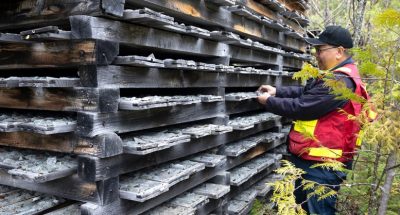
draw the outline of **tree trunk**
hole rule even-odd
[[[396,168],[392,168],[396,166],[397,156],[397,151],[395,150],[390,153],[387,165],[387,170],[385,182],[384,182],[382,190],[382,194],[378,210],[378,215],[385,215],[386,213],[389,200],[394,177],[395,177],[396,172]]]
[[[324,18],[323,16],[324,20],[324,26],[326,29],[326,26],[330,25],[330,20],[329,7],[328,5],[329,1],[327,0],[325,0],[324,5],[324,14],[323,12]]]
[[[347,10],[346,10],[347,12],[346,17],[349,17],[345,20],[347,21],[345,27],[347,29],[349,29],[351,26],[352,25],[351,14],[352,0],[347,0],[346,5]]]
[[[353,19],[354,27],[354,37],[353,35],[354,44],[357,48],[361,43],[362,42],[361,40],[363,23],[364,19],[365,12],[367,0],[360,0],[360,2],[359,0],[356,8],[355,6],[353,13],[355,13],[354,20]]]
[[[390,6],[391,0],[385,0],[383,1],[384,7],[384,9],[386,9]]]
[[[377,151],[376,156],[374,161],[372,177],[372,181],[374,185],[371,185],[369,193],[368,211],[368,215],[372,215],[375,210],[376,212],[376,198],[377,200],[376,193],[375,193],[378,180],[378,171],[379,163],[381,156],[380,157],[381,147],[381,142],[380,142],[377,144],[376,153]]]

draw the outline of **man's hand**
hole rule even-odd
[[[271,96],[275,96],[276,94],[276,88],[270,85],[263,85],[259,87],[258,91],[262,93],[266,93],[265,92],[269,94]]]
[[[266,92],[257,97],[259,103],[263,105],[266,105],[266,103],[268,99],[271,95],[268,93]]]

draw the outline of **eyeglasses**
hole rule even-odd
[[[335,48],[339,48],[335,46],[334,47],[330,47],[323,49],[321,49],[314,47],[311,51],[312,54],[318,54],[318,55],[322,53],[320,52],[327,50]]]

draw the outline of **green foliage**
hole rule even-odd
[[[276,203],[278,208],[277,210],[277,214],[282,215],[292,215],[296,214],[301,215],[306,214],[304,210],[300,206],[296,204],[294,193],[293,193],[295,189],[294,184],[295,180],[301,177],[301,175],[305,173],[304,171],[296,167],[288,161],[284,160],[282,162],[282,167],[274,171],[284,176],[284,178],[275,182],[271,184],[274,188],[273,196],[271,198],[271,202]]]
[[[379,119],[375,122],[366,126],[365,131],[364,142],[369,144],[384,143],[384,147],[380,148],[383,153],[388,153],[400,146],[399,145],[398,141],[400,138],[400,115],[399,111],[394,111],[390,109],[380,111],[380,115]]]
[[[293,164],[286,160],[282,160],[282,167],[277,169],[275,172],[284,176],[282,180],[279,180],[271,184],[274,188],[273,194],[270,201],[274,203],[278,206],[276,214],[281,215],[302,215],[307,213],[301,208],[301,204],[296,204],[294,193],[295,189],[302,189],[309,191],[308,198],[316,196],[319,201],[337,195],[337,192],[326,186],[313,181],[307,180],[301,176],[306,173],[300,168],[296,168]],[[342,165],[335,161],[326,163],[322,163],[311,168],[326,168],[341,169]],[[301,187],[297,188],[294,185],[296,180],[301,180]],[[256,208],[260,208],[258,205]]]
[[[384,78],[386,73],[385,72],[385,71],[376,64],[370,61],[362,61],[362,62],[359,67],[360,71],[364,71],[363,75],[367,76],[371,76],[375,77]]]
[[[305,62],[302,68],[303,69],[298,72],[297,72],[293,75],[293,79],[296,80],[300,80],[303,82],[304,82],[311,78],[315,78],[322,77],[323,73],[318,70],[318,69],[314,67],[310,64]]]
[[[312,181],[304,180],[302,182],[303,190],[311,190],[315,188],[313,187],[315,187],[317,183]]]
[[[336,96],[335,99],[344,100],[351,100],[362,104],[366,103],[366,99],[352,92],[352,90],[348,88],[347,87],[344,82],[340,81],[342,80],[330,79],[324,79],[324,84],[325,86],[330,88],[331,89],[331,93]]]
[[[313,187],[312,186],[312,190],[311,188],[309,189],[313,191],[311,192],[309,192],[307,196],[308,199],[314,196],[316,196],[318,201],[320,201],[330,197],[332,197],[337,195],[337,193],[336,191],[329,188],[325,186],[321,185],[317,185]]]
[[[398,161],[400,156],[400,76],[400,9],[400,1],[396,0],[389,3],[389,8],[381,7],[386,1],[368,1],[369,7],[366,20],[371,20],[371,28],[363,30],[363,38],[368,42],[363,46],[352,50],[362,77],[366,78],[368,92],[373,95],[372,102],[367,102],[347,89],[340,80],[336,80],[327,72],[318,70],[309,64],[305,64],[302,70],[293,77],[304,82],[308,78],[323,78],[327,87],[331,88],[334,95],[341,99],[350,99],[364,104],[363,113],[376,109],[378,113],[378,118],[372,124],[364,113],[359,116],[348,116],[349,120],[354,120],[360,123],[364,132],[363,144],[354,163],[353,171],[349,172],[346,180],[338,193],[314,182],[303,180],[301,188],[310,191],[309,196],[316,196],[320,199],[328,198],[334,195],[338,195],[338,214],[375,214],[379,205],[380,198],[383,194],[381,189],[385,179],[387,168],[388,154],[396,152]],[[294,196],[290,193],[295,188],[290,184],[302,176],[301,171],[297,171],[294,166],[287,163],[277,172],[286,175],[282,181],[277,181],[272,199],[277,205],[279,214],[298,214],[302,212],[295,210],[300,206],[295,204]],[[387,214],[398,214],[400,210],[400,176],[398,173],[394,178],[388,206]],[[334,162],[317,164],[313,168],[326,168],[343,171],[343,167]],[[332,8],[339,7],[341,1],[330,1],[327,7]],[[323,22],[322,19],[313,19],[312,22]],[[346,13],[342,16],[346,19]]]
[[[400,101],[400,85],[399,83],[395,83],[393,86],[392,93],[394,99]]]
[[[377,25],[381,26],[384,28],[392,29],[393,30],[398,30],[395,32],[398,32],[400,25],[400,11],[393,9],[388,9],[379,14],[377,16],[374,20],[374,24]]]
[[[399,52],[400,28],[400,11],[391,9],[383,10],[380,8],[374,8],[370,13],[374,26],[370,32],[371,41],[366,46],[353,50],[356,59],[359,64],[360,73],[365,77],[372,78],[368,85],[369,92],[374,94],[374,103],[378,110],[379,118],[372,123],[367,123],[363,120],[364,139],[354,170],[349,178],[346,182],[347,186],[342,187],[339,196],[339,205],[341,205],[341,214],[349,214],[348,211],[355,210],[360,213],[375,213],[379,205],[378,202],[382,194],[380,187],[384,182],[388,154],[394,152],[398,152],[400,133],[400,114],[398,106],[400,99],[400,88],[397,79],[400,73],[398,56]],[[400,207],[398,203],[400,199],[400,195],[392,190],[387,214],[398,214]],[[399,177],[394,178],[394,185],[399,182]],[[359,186],[351,186],[355,184],[362,184]]]
[[[343,163],[336,160],[328,160],[325,162],[321,163],[317,163],[311,166],[311,168],[321,168],[330,170],[337,171],[347,172],[349,170],[347,169],[346,169],[344,164]]]
[[[250,215],[274,215],[276,214],[272,207],[265,202],[259,200],[255,200],[254,204],[253,205],[251,212],[250,210]]]

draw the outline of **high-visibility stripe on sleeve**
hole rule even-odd
[[[364,131],[362,130],[360,130],[358,134],[358,136],[356,142],[356,146],[358,146],[358,147],[362,145],[362,143],[364,135]]]
[[[378,113],[372,110],[368,110],[368,118],[372,120],[375,120],[376,119],[378,114],[376,114]]]
[[[294,130],[300,133],[306,133],[308,137],[309,136],[314,136],[314,133],[318,120],[314,120],[308,121],[297,120],[296,122],[295,120]]]
[[[334,158],[338,158],[342,157],[342,155],[343,151],[339,149],[331,149],[324,147],[313,147],[309,148],[309,153],[307,153],[311,156],[317,157]]]

